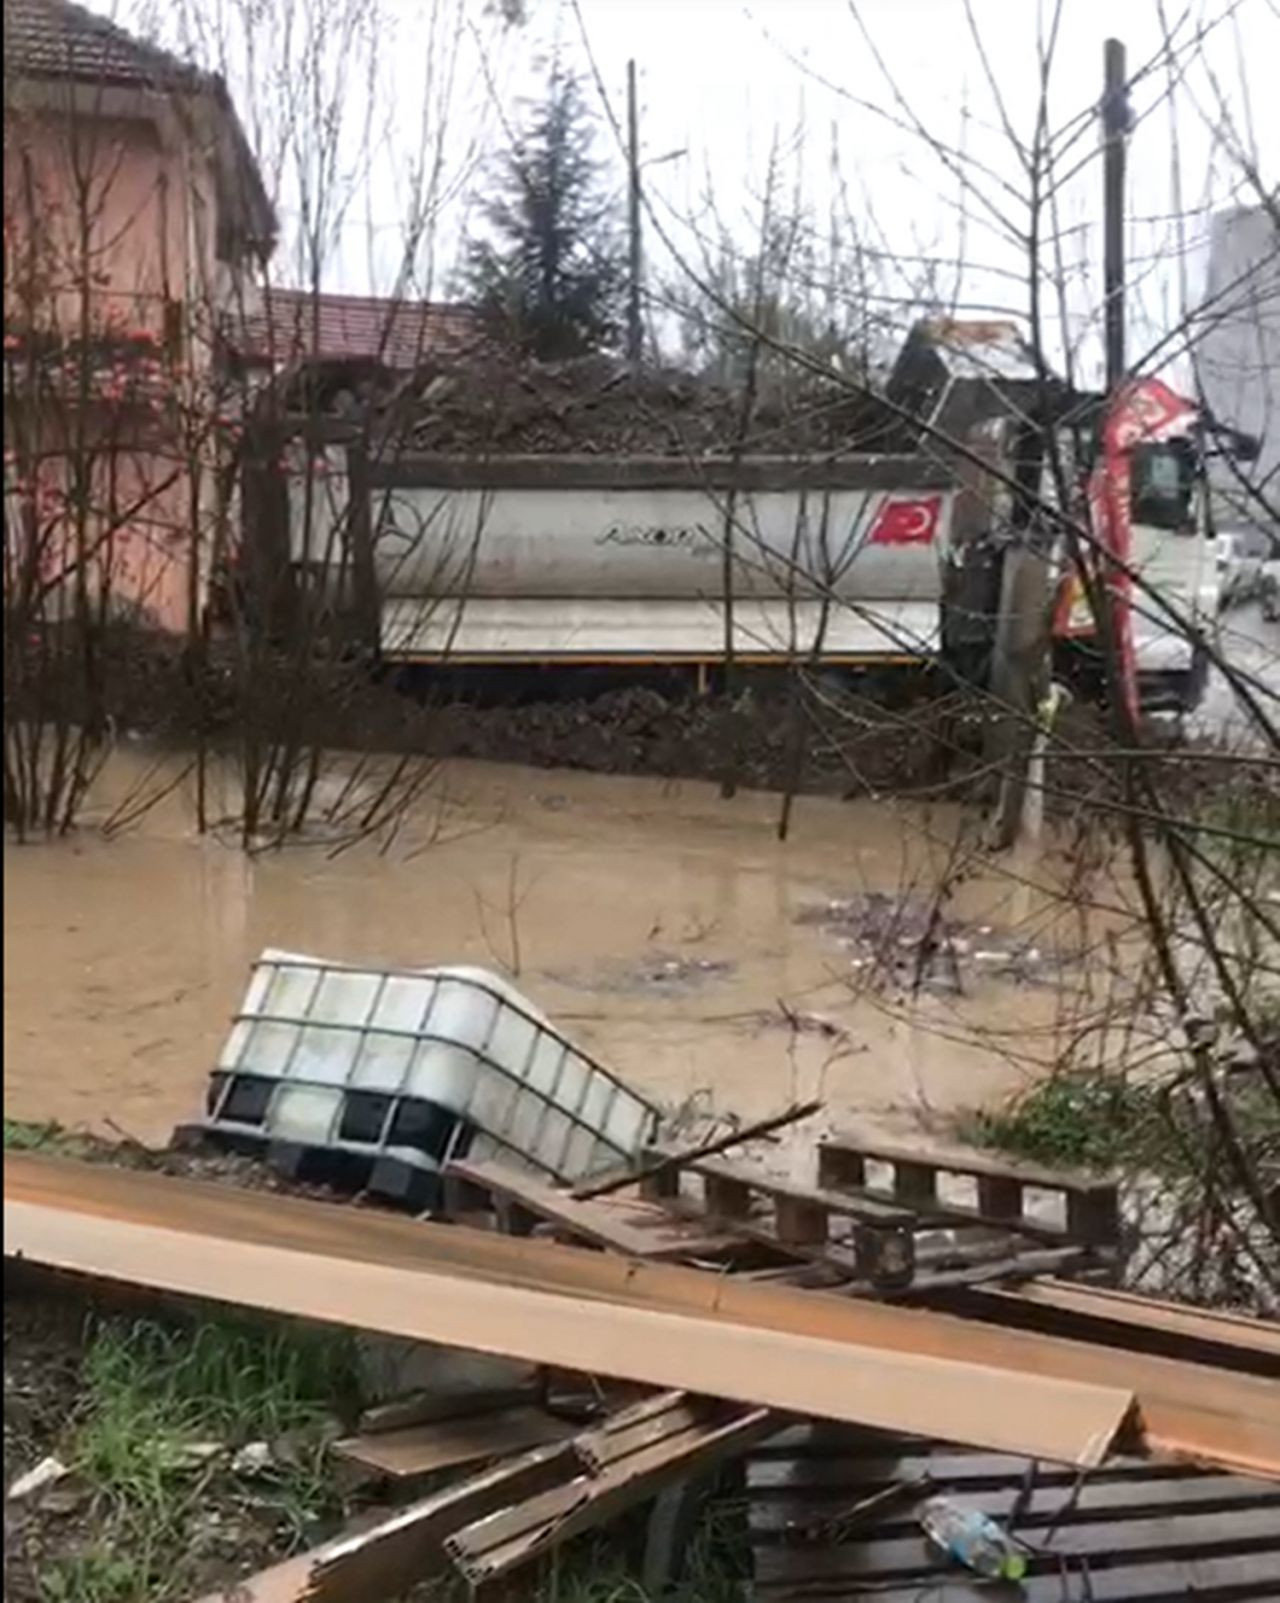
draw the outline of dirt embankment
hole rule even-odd
[[[633,674],[577,669],[378,670],[357,660],[307,662],[258,648],[249,668],[226,640],[215,640],[197,672],[178,641],[123,628],[108,635],[95,659],[108,731],[185,747],[204,740],[215,749],[255,741],[260,752],[271,746],[474,759],[620,775],[698,779],[755,789],[840,796],[913,794],[973,801],[990,800],[993,776],[981,758],[990,701],[927,672],[837,677],[758,669],[742,672],[732,696],[715,682],[702,694],[687,672]],[[1059,721],[1047,771],[1046,812],[1116,821],[1125,765],[1108,753],[1108,736],[1100,710],[1079,702]],[[1242,772],[1208,745],[1152,741],[1146,747],[1147,770],[1167,809],[1195,816],[1209,797],[1255,795],[1274,804],[1274,782]],[[41,718],[84,719],[79,660],[70,653],[64,663],[52,655],[50,676],[31,680],[42,692]]]
[[[874,681],[842,693],[807,683],[797,691],[785,674],[748,676],[732,697],[715,688],[700,695],[687,675],[631,681],[627,677],[506,670],[488,675],[414,673],[382,676],[359,664],[320,664],[301,671],[296,663],[264,661],[252,677],[218,653],[196,685],[176,649],[152,640],[115,653],[109,698],[115,730],[188,745],[202,734],[218,745],[233,741],[251,725],[264,741],[292,738],[334,749],[476,759],[615,774],[731,781],[745,788],[841,795],[893,792],[962,780],[976,765],[982,731],[959,696],[933,697],[919,684],[886,701]]]

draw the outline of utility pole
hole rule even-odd
[[[635,59],[627,62],[628,163],[629,173],[629,271],[627,321],[627,357],[633,373],[640,369],[642,357],[641,290],[642,257],[641,252],[640,167],[636,74]]]
[[[1104,90],[1102,108],[1104,147],[1104,263],[1106,378],[1107,394],[1113,394],[1126,373],[1125,268],[1124,240],[1127,139],[1130,127],[1130,112],[1126,90],[1126,54],[1123,42],[1109,38],[1104,45]]]

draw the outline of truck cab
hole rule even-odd
[[[1214,424],[1200,410],[1156,379],[1132,382],[1107,406],[1087,494],[1096,545],[1079,566],[1063,556],[1054,626],[1056,660],[1065,677],[1101,674],[1100,630],[1090,597],[1089,572],[1114,597],[1125,673],[1134,677],[1137,702],[1144,711],[1192,710],[1202,696],[1207,667],[1204,639],[1214,629],[1221,602],[1222,579],[1207,462],[1216,450],[1247,461],[1258,442]]]

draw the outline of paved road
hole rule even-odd
[[[1219,619],[1219,645],[1224,655],[1233,667],[1253,681],[1256,695],[1274,721],[1280,724],[1280,624],[1264,620],[1258,602],[1226,611]],[[1231,684],[1223,674],[1215,670],[1211,674],[1203,701],[1193,720],[1193,733],[1218,738],[1231,738],[1248,733],[1249,721]]]

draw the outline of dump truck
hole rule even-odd
[[[1123,444],[1112,412],[1043,378],[1011,324],[923,324],[912,333],[888,383],[885,407],[894,418],[918,420],[908,448],[833,454],[570,452],[369,450],[368,437],[294,443],[289,461],[287,561],[309,591],[342,597],[380,661],[415,666],[683,668],[704,679],[730,659],[743,666],[813,663],[833,672],[926,665],[954,679],[988,683],[1010,619],[1009,554],[1032,544],[1050,553],[1043,614],[1056,635],[1059,672],[1087,680],[1098,631],[1082,576],[1040,498],[1054,498],[1044,446],[1047,426],[1070,438],[1072,461],[1095,457],[1090,495],[1120,564],[1138,569],[1140,584],[1122,588],[1131,617],[1132,666],[1147,702],[1193,706],[1205,677],[1195,631],[1213,627],[1218,576],[1204,493],[1204,432],[1196,410],[1150,380],[1127,393]]]

